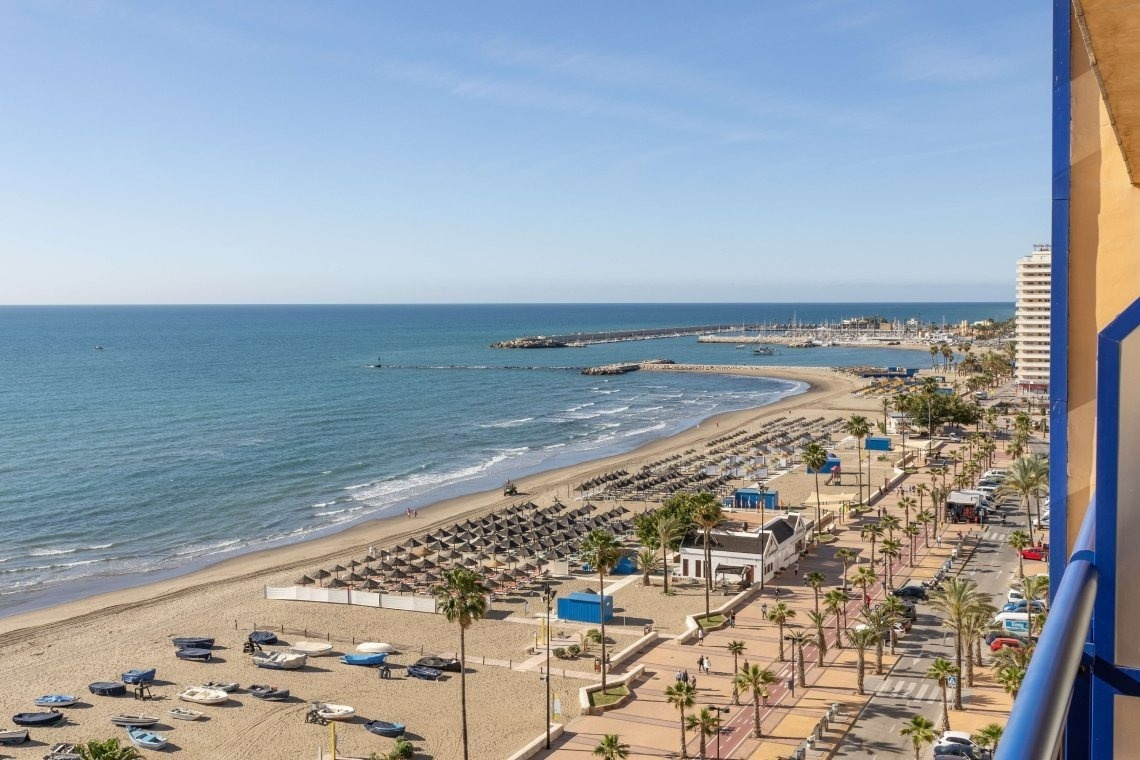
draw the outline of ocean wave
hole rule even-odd
[[[622,436],[627,438],[633,436],[640,435],[664,429],[666,426],[666,422],[660,422],[649,427],[637,428],[622,433]]]
[[[193,544],[182,548],[174,552],[175,556],[192,556],[196,557],[215,553],[219,550],[225,549],[241,543],[241,539],[227,539],[221,541],[203,544]]]
[[[105,559],[88,559],[71,562],[42,565],[18,567],[9,568],[0,570],[0,575],[5,575],[48,571],[53,570],[59,570],[74,567],[84,566],[106,561]]]
[[[524,425],[529,422],[533,421],[536,417],[526,417],[515,419],[486,424],[480,424],[479,428],[497,428],[501,429],[518,427]]]
[[[75,548],[52,548],[48,549],[33,549],[29,552],[29,556],[39,557],[42,556],[51,556],[75,553],[79,549]]]

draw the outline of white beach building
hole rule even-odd
[[[742,580],[748,583],[759,582],[762,573],[765,582],[771,580],[777,572],[794,564],[807,548],[807,543],[815,521],[804,513],[790,512],[786,515],[768,520],[762,528],[734,531],[714,530],[710,536],[711,556],[711,570],[714,582],[722,580]],[[704,556],[703,533],[698,531],[687,536],[679,547],[680,565],[675,574],[680,577],[704,578],[709,571]]]

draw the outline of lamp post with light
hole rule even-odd
[[[550,681],[551,677],[550,664],[551,638],[550,619],[553,603],[557,593],[555,589],[549,584],[545,584],[542,593],[542,599],[545,605],[546,616],[545,620],[546,670],[546,680],[545,749],[551,749],[550,736],[551,706],[551,686]]]

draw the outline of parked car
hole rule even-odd
[[[1025,648],[1026,645],[1023,639],[1011,637],[1007,635],[996,637],[990,644],[991,652],[997,652],[1004,648],[1009,648],[1020,649]]]
[[[917,601],[927,601],[927,592],[923,587],[916,585],[907,585],[893,590],[891,595],[904,599],[909,599]]]
[[[969,732],[959,731],[945,731],[935,743],[934,748],[934,756],[966,757],[990,760],[990,752],[974,743]]]
[[[1024,599],[1007,602],[1002,609],[1003,612],[1025,612],[1030,609],[1035,613],[1040,613],[1045,611],[1045,606],[1043,602],[1039,600],[1034,600],[1030,602]]]
[[[1023,637],[1015,635],[1001,629],[998,629],[987,633],[984,639],[987,646],[991,646],[995,639],[1002,638],[1014,639],[1020,641],[1024,644],[1028,645],[1028,640]]]
[[[1047,561],[1049,553],[1048,545],[1039,545],[1039,546],[1028,548],[1021,551],[1020,554],[1022,558],[1037,561]]]
[[[1011,588],[1007,593],[1006,599],[1007,603],[1022,600],[1025,598],[1023,592],[1017,588]]]

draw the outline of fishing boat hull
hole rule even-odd
[[[217,689],[227,693],[231,693],[235,691],[239,688],[239,684],[236,682],[211,682],[201,685],[201,688],[212,689]]]
[[[409,676],[423,680],[427,680],[434,681],[439,679],[442,675],[442,671],[434,668],[411,665],[407,667],[407,672]]]
[[[327,704],[322,704],[317,711],[318,715],[327,720],[343,721],[352,719],[356,713],[353,707],[345,705]]]
[[[215,639],[211,637],[178,637],[172,639],[172,643],[178,648],[190,648],[211,649],[215,643]]]
[[[115,682],[94,682],[89,685],[89,691],[93,694],[101,696],[121,696],[125,694],[126,688],[123,683]]]
[[[307,661],[307,656],[303,654],[279,652],[265,654],[255,653],[252,657],[254,664],[262,668],[282,670],[296,670],[304,667]]]
[[[332,651],[333,647],[332,643],[320,642],[298,641],[290,647],[290,651],[312,657],[329,655]]]
[[[340,662],[348,665],[361,666],[379,666],[384,664],[388,655],[385,653],[379,653],[375,654],[347,654],[339,658]]]
[[[173,708],[166,714],[173,719],[187,721],[193,721],[200,720],[206,714],[200,711],[183,708]]]
[[[249,694],[256,698],[267,701],[283,701],[288,699],[291,692],[287,689],[281,689],[266,685],[255,685],[250,686],[248,690]]]
[[[166,738],[162,736],[138,727],[128,727],[127,732],[131,742],[137,747],[145,749],[159,750],[165,747],[168,743]]]
[[[122,727],[147,727],[155,725],[160,719],[154,716],[119,714],[111,717],[110,722],[114,725]]]
[[[380,653],[390,654],[395,651],[394,647],[388,643],[378,642],[363,642],[357,646],[357,651],[361,653],[367,653],[371,654]]]
[[[404,724],[394,723],[378,720],[365,723],[365,728],[370,732],[384,737],[395,738],[402,736],[406,730]]]
[[[211,705],[226,703],[230,698],[227,692],[217,689],[213,689],[198,687],[191,687],[181,692],[178,696],[180,700],[198,704]]]
[[[47,707],[67,707],[72,706],[79,702],[79,698],[68,695],[46,695],[35,700],[34,703],[36,706]]]
[[[252,643],[258,644],[263,646],[276,644],[278,640],[277,635],[270,631],[253,631],[248,636],[248,640]]]
[[[143,670],[133,669],[122,674],[121,679],[124,684],[146,684],[154,681],[156,674],[156,669],[153,668],[148,670]]]
[[[19,726],[44,726],[56,724],[64,718],[63,714],[58,712],[52,711],[53,712],[19,713],[13,715],[12,722]]]
[[[16,730],[8,730],[0,731],[0,744],[9,745],[13,745],[22,743],[28,740],[30,732],[26,729],[18,729]]]
[[[178,659],[203,662],[208,662],[212,656],[212,650],[204,648],[195,648],[187,647],[176,650],[175,654]]]

